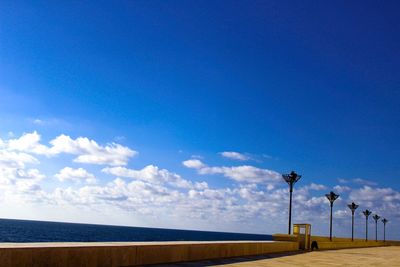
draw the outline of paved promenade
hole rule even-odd
[[[261,267],[266,266],[283,266],[287,267],[292,266],[357,266],[386,266],[384,267],[400,266],[400,247],[392,246],[390,247],[381,247],[367,248],[347,249],[337,250],[319,251],[307,253],[278,255],[270,257],[251,257],[213,261],[196,262],[173,265],[162,265],[165,266],[233,266],[239,267],[250,266],[257,266]]]

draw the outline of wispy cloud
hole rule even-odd
[[[373,185],[371,186],[377,185],[377,183],[369,180],[358,178],[354,179],[353,178],[352,182],[357,184],[364,185]]]
[[[226,151],[224,152],[220,152],[219,154],[223,157],[235,160],[243,161],[247,161],[251,159],[248,155],[242,153],[231,151]]]
[[[44,121],[40,119],[34,119],[32,120],[33,124],[39,125],[43,125],[44,123]]]
[[[350,179],[339,178],[337,179],[339,183],[344,184],[350,183],[362,185],[377,185],[377,183],[372,181],[360,178]]]
[[[220,166],[210,167],[205,164],[197,159],[191,159],[182,162],[185,167],[196,169],[200,175],[215,174],[220,174],[224,176],[234,180],[238,182],[257,183],[274,183],[281,180],[281,175],[277,172],[271,170],[258,168],[250,165],[234,166],[226,167],[228,166]]]

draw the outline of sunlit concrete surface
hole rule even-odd
[[[171,265],[159,265],[164,267],[171,266],[177,266],[181,267],[188,266],[240,266],[242,267],[247,266],[261,266],[259,267],[268,266],[319,266],[383,266],[387,267],[400,266],[400,246],[389,246],[387,247],[361,248],[351,249],[333,250],[317,251],[306,253],[290,253],[267,256],[246,257],[231,259],[209,261],[186,263]]]

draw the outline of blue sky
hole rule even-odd
[[[308,213],[294,215],[295,220],[313,221],[319,234],[327,234],[326,217],[317,218],[329,207],[320,196],[334,188],[342,191],[342,202],[338,203],[338,227],[347,223],[346,202],[363,198],[366,206],[393,220],[400,221],[399,144],[400,127],[399,88],[400,37],[399,4],[395,1],[338,1],[334,3],[305,1],[138,1],[69,3],[3,1],[0,10],[0,135],[4,159],[2,184],[10,193],[4,193],[1,217],[10,217],[180,228],[222,230],[268,233],[286,231],[286,200],[274,210],[264,209],[285,196],[286,185],[278,181],[279,174],[295,170],[304,175],[298,185],[305,198],[296,199],[299,206],[309,206]],[[225,212],[228,219],[217,227],[211,221]],[[167,203],[181,212],[173,216],[161,207]],[[26,181],[36,197],[26,200]],[[135,197],[130,190],[146,191],[153,192]],[[105,197],[117,192],[118,201],[107,201]],[[82,206],[87,206],[91,216],[78,213]],[[204,209],[210,209],[210,213],[201,213],[191,197]],[[32,168],[41,173],[34,178],[27,174]],[[49,144],[51,140],[64,141],[63,145]],[[22,154],[31,155],[37,162],[29,161]],[[111,220],[106,212],[120,214]],[[71,209],[70,213],[59,213],[60,208]],[[242,209],[248,211],[245,216],[238,216]],[[188,220],[181,220],[185,214],[192,214]],[[152,201],[161,195],[170,197]],[[348,231],[343,230],[337,234],[348,235]]]

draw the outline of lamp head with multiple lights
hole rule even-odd
[[[354,214],[355,210],[360,206],[358,205],[353,202],[352,203],[347,205],[351,211],[354,216]]]
[[[372,218],[377,222],[381,217],[379,215],[375,214]]]
[[[368,220],[368,217],[373,213],[367,209],[364,211],[363,212],[363,213],[366,217]]]
[[[332,206],[334,202],[338,197],[339,199],[339,195],[335,194],[332,190],[330,193],[325,195],[326,197],[329,201]]]
[[[289,174],[283,174],[282,177],[285,181],[288,185],[289,183],[289,185],[292,190],[293,185],[301,178],[301,175],[299,175],[294,171],[293,171]]]

